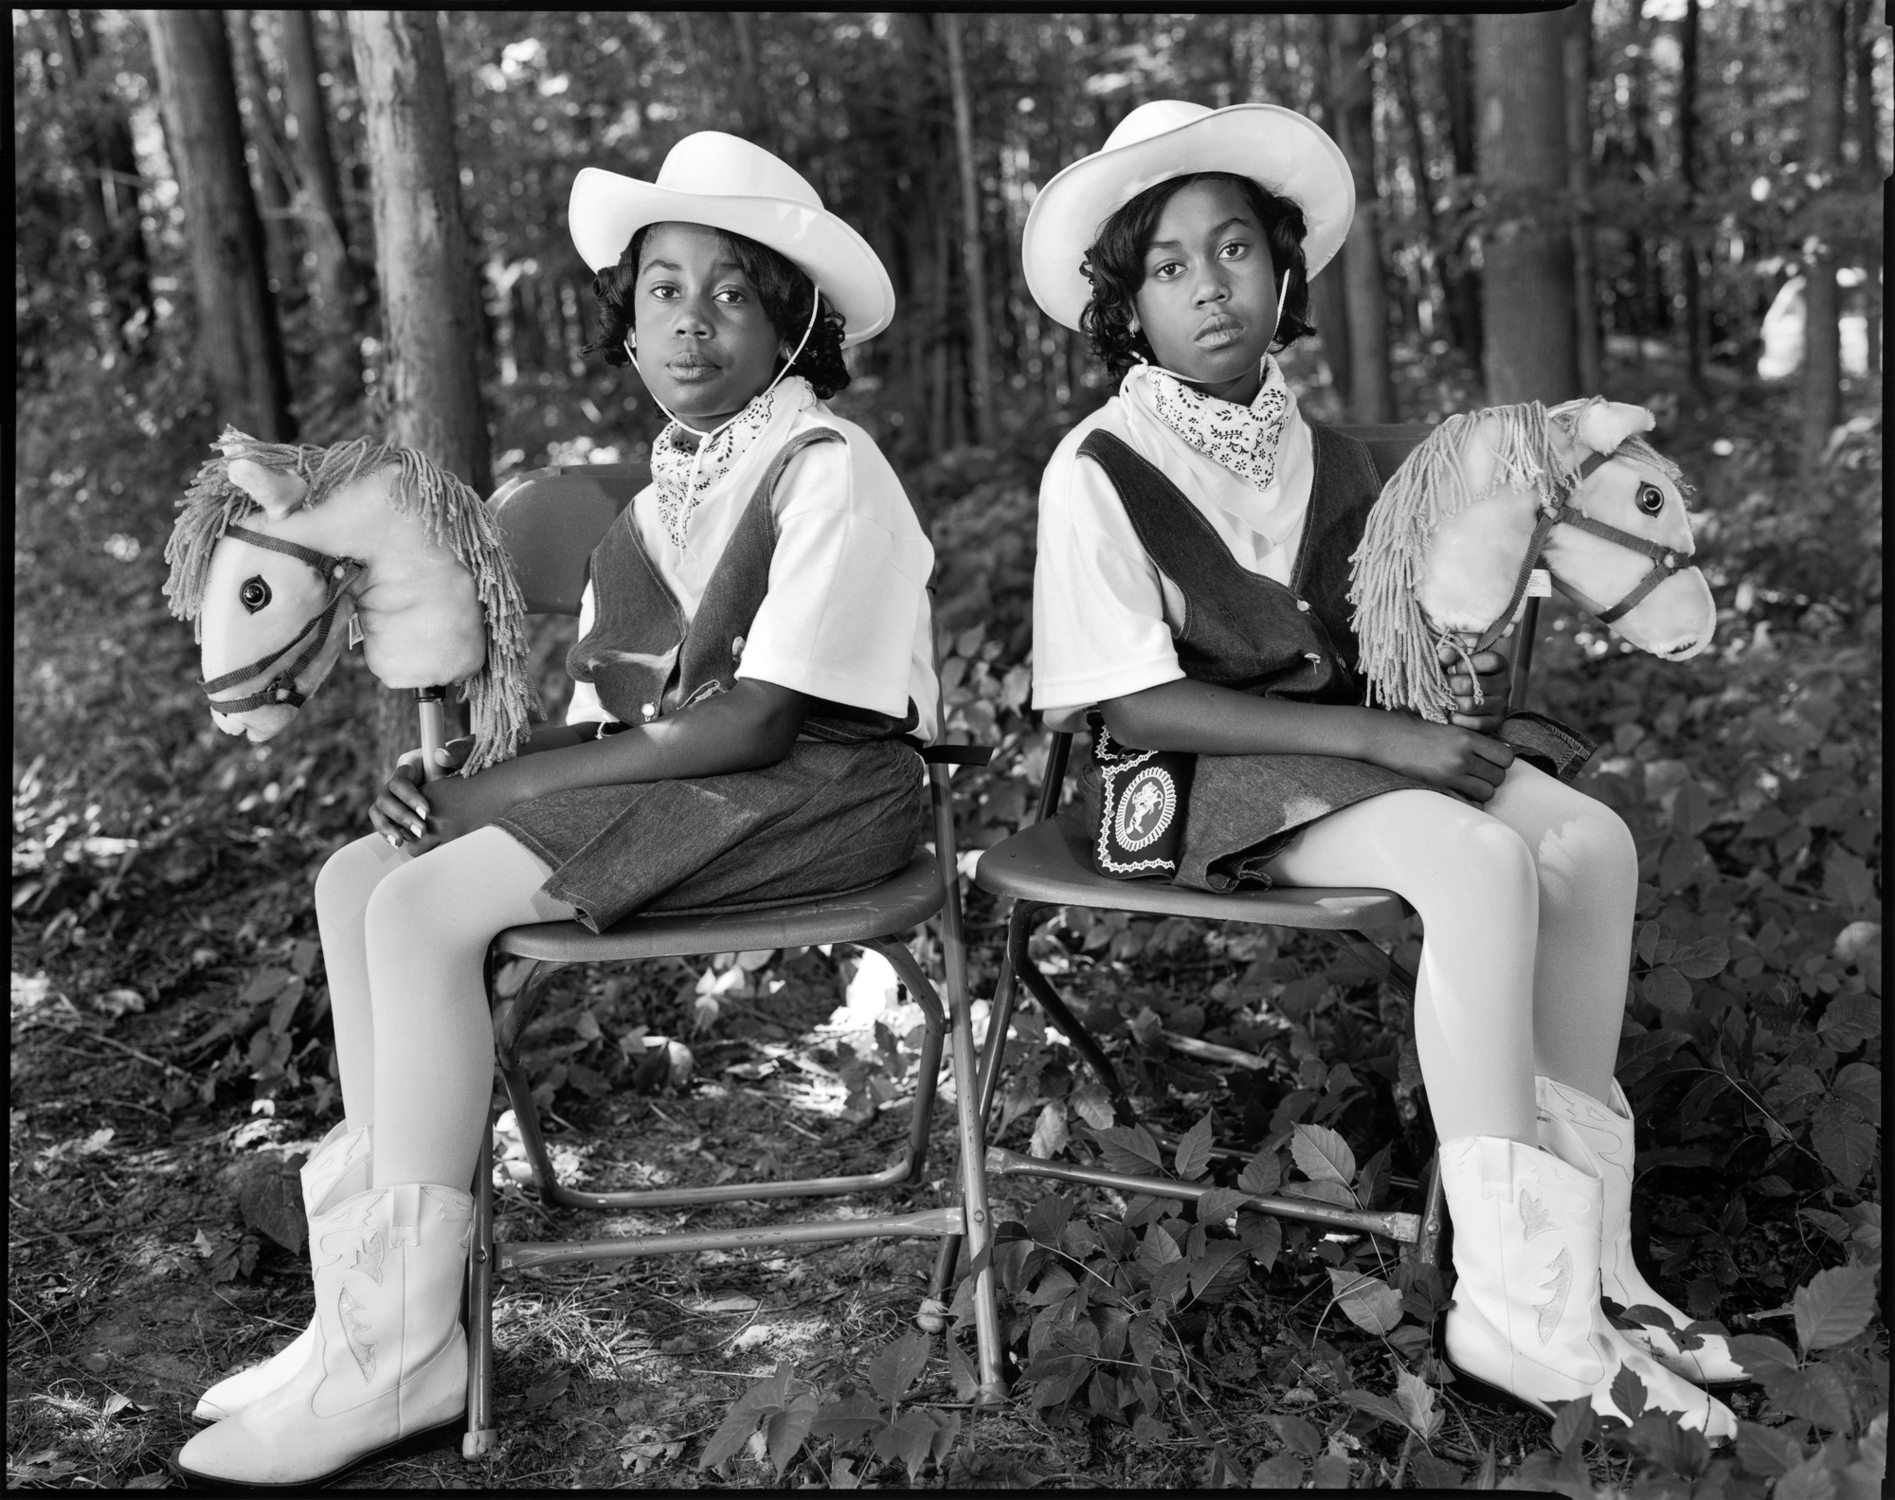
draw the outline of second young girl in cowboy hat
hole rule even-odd
[[[1101,871],[1226,891],[1243,882],[1394,888],[1424,917],[1416,1008],[1417,1042],[1452,1220],[1456,1285],[1445,1345],[1454,1366],[1543,1410],[1575,1397],[1622,1419],[1611,1388],[1625,1368],[1644,1382],[1649,1403],[1716,1437],[1735,1430],[1730,1411],[1692,1382],[1741,1376],[1721,1338],[1696,1336],[1640,1277],[1628,1251],[1633,1128],[1612,1075],[1626,989],[1637,875],[1632,839],[1612,811],[1521,761],[1493,734],[1506,701],[1502,659],[1475,657],[1488,711],[1472,714],[1472,681],[1456,680],[1464,712],[1447,725],[1363,707],[1347,594],[1351,559],[1380,483],[1363,446],[1304,418],[1272,352],[1308,332],[1308,283],[1340,249],[1353,213],[1353,178],[1337,146],[1307,118],[1267,104],[1219,109],[1161,100],[1132,111],[1100,150],[1052,178],[1030,210],[1023,250],[1027,282],[1042,309],[1086,336],[1118,384],[1117,394],[1062,441],[1042,480],[1034,612],[1034,705],[1068,717],[1095,704],[1088,844]],[[1601,1308],[1602,1295],[1676,1321],[1620,1334]]]
[[[460,1419],[468,1361],[458,1308],[494,1054],[480,966],[494,933],[517,924],[574,918],[597,932],[631,911],[753,907],[864,887],[910,859],[921,829],[921,778],[912,740],[932,737],[935,700],[926,591],[933,552],[894,474],[867,434],[822,405],[850,380],[840,352],[889,324],[894,294],[877,256],[785,163],[737,138],[706,131],[678,142],[653,183],[587,168],[573,187],[570,225],[602,306],[600,347],[611,364],[631,364],[671,420],[653,445],[652,478],[593,552],[580,638],[567,663],[578,685],[568,725],[540,730],[522,756],[474,776],[419,784],[418,765],[406,765],[373,805],[374,833],[344,848],[325,865],[315,889],[347,1117],[304,1169],[317,1307],[310,1329],[273,1359],[207,1390],[197,1415],[214,1420],[179,1456],[192,1477],[257,1484],[312,1484],[412,1435]]]

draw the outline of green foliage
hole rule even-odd
[[[943,1470],[962,1429],[959,1411],[940,1412],[914,1403],[914,1388],[929,1364],[930,1340],[925,1333],[911,1332],[883,1347],[871,1358],[866,1373],[868,1392],[857,1392],[847,1383],[828,1400],[820,1400],[813,1389],[796,1379],[790,1361],[781,1361],[772,1375],[757,1382],[734,1403],[698,1458],[699,1470],[719,1468],[748,1445],[768,1458],[780,1479],[809,1440],[829,1440],[829,1488],[857,1488],[861,1480],[844,1453],[859,1452],[863,1444],[873,1462],[901,1465],[912,1485],[930,1460]],[[951,1365],[958,1353],[950,1336],[948,1353]]]

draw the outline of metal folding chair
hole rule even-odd
[[[1068,1038],[1110,1097],[1119,1125],[1136,1123],[1131,1103],[1110,1059],[1029,955],[1029,935],[1036,919],[1050,908],[1067,906],[1246,923],[1326,932],[1374,974],[1413,1004],[1415,974],[1364,933],[1409,918],[1413,910],[1393,891],[1368,888],[1289,888],[1216,894],[1155,882],[1119,882],[1096,874],[1082,840],[1054,820],[1077,724],[1046,721],[1054,734],[1033,822],[980,856],[973,877],[976,886],[1013,902],[978,1081],[981,1126],[990,1118],[1019,984],[1024,984],[1047,1017]],[[1419,1212],[1354,1209],[1288,1196],[1249,1196],[1243,1207],[1344,1232],[1373,1233],[1403,1244],[1424,1264],[1438,1264],[1444,1218],[1444,1197],[1431,1160],[1421,1183]],[[1202,1196],[1206,1188],[1160,1177],[1138,1176],[1036,1158],[991,1146],[985,1156],[988,1175],[1034,1177],[1186,1201]],[[1425,424],[1343,428],[1367,444],[1383,482],[1431,430]],[[1518,630],[1511,675],[1514,705],[1523,700],[1539,603],[1532,597]],[[939,1300],[952,1279],[961,1244],[950,1235],[942,1240],[932,1284],[932,1298]],[[1235,1051],[1173,1038],[1172,1045],[1214,1061],[1236,1062]],[[939,1328],[939,1316],[927,1314],[921,1326]],[[1161,1146],[1176,1143],[1162,1132],[1153,1132]],[[1220,1146],[1218,1154],[1242,1156],[1242,1151]]]
[[[499,1064],[541,1199],[550,1206],[593,1211],[698,1206],[735,1201],[840,1196],[916,1183],[922,1176],[944,1039],[955,1080],[962,1178],[959,1203],[930,1210],[837,1220],[809,1220],[730,1229],[555,1242],[497,1242],[493,1239],[491,1122],[473,1191],[476,1201],[468,1296],[470,1357],[466,1457],[483,1456],[493,1446],[492,1299],[494,1275],[532,1266],[871,1238],[966,1237],[978,1253],[990,1236],[974,1078],[975,1067],[948,766],[986,763],[985,747],[943,745],[924,752],[933,804],[935,853],[919,852],[904,870],[868,890],[759,911],[693,916],[632,916],[602,935],[567,921],[514,927],[495,937],[485,966]],[[668,1189],[585,1193],[558,1183],[518,1047],[555,971],[571,965],[815,945],[852,945],[882,954],[923,1011],[924,1037],[910,1134],[901,1152],[880,1172],[850,1176]],[[529,474],[502,487],[491,502],[531,613],[578,614],[590,550],[648,478],[644,464],[571,466]],[[993,1279],[990,1270],[977,1282],[975,1308],[982,1400],[1004,1395]],[[947,995],[947,1008],[899,936],[939,916]],[[518,991],[505,998],[494,993],[495,969],[507,957],[530,965]]]

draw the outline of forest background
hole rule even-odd
[[[1881,1258],[1881,227],[1890,133],[1890,31],[1873,0],[1597,0],[1539,15],[1053,15],[15,10],[16,554],[8,1405],[8,1484],[162,1486],[192,1392],[302,1319],[297,1156],[339,1116],[308,880],[348,837],[407,728],[352,658],[282,740],[257,747],[217,735],[194,688],[195,649],[158,594],[172,509],[222,424],[318,444],[379,430],[426,449],[484,491],[518,472],[640,454],[661,419],[636,382],[580,355],[595,313],[563,211],[578,166],[650,176],[681,134],[721,127],[779,152],[883,255],[901,308],[837,405],[883,443],[934,536],[953,733],[999,747],[993,768],[956,777],[965,845],[991,846],[1026,816],[1046,745],[1026,706],[1035,484],[1061,433],[1109,394],[1079,340],[1040,316],[1021,280],[1018,237],[1036,187],[1148,98],[1283,102],[1323,122],[1350,159],[1360,206],[1345,257],[1314,285],[1318,336],[1285,360],[1306,409],[1329,421],[1429,421],[1485,403],[1602,393],[1654,409],[1657,443],[1694,478],[1700,555],[1720,607],[1715,649],[1681,666],[1645,660],[1556,606],[1548,609],[1532,700],[1604,741],[1581,783],[1628,818],[1641,847],[1640,928],[1619,1074],[1641,1115],[1639,1254],[1668,1296],[1750,1338],[1771,1380],[1739,1401],[1744,1439],[1715,1459],[1660,1421],[1612,1435],[1494,1413],[1458,1392],[1425,1336],[1442,1294],[1358,1244],[1188,1237],[1187,1214],[1144,1226],[1193,1258],[1189,1293],[1105,1252],[1134,1211],[1106,1195],[1020,1196],[1005,1277],[1021,1399],[963,1432],[954,1381],[903,1363],[921,1252],[832,1250],[782,1263],[659,1263],[509,1284],[501,1302],[504,1448],[483,1483],[687,1484],[726,1403],[782,1357],[829,1413],[854,1377],[933,1425],[802,1423],[800,1444],[719,1459],[725,1479],[843,1484],[903,1472],[970,1482],[1538,1485],[1815,1496],[1872,1492],[1886,1444],[1887,1344],[1873,1293]],[[534,1036],[533,1073],[575,1173],[720,1171],[780,1129],[744,1112],[766,1084],[796,1130],[844,1156],[880,1143],[915,1065],[861,974],[815,953],[720,955],[646,976],[573,975]],[[1423,1156],[1405,1014],[1361,973],[1298,937],[1064,909],[1033,941],[1177,1126],[1211,1112],[1289,1178],[1312,1125],[1346,1141],[1342,1191],[1379,1202]],[[1061,1036],[1023,1019],[996,1139],[1042,1155],[1098,1152],[1096,1104]],[[1095,1266],[1167,1342],[1122,1379],[1050,1261],[1050,1248]],[[976,993],[992,986],[1002,913],[970,896]],[[469,1482],[457,1457],[371,1469],[367,1483]],[[647,1065],[657,1037],[693,1056],[694,1077]],[[568,633],[537,639],[550,706]],[[1259,1059],[1224,1076],[1201,1065],[1206,1044]],[[509,1184],[502,1215],[540,1213]]]

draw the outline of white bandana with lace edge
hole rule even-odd
[[[821,307],[820,293],[813,298],[810,320],[795,350],[767,386],[734,415],[707,434],[690,427],[652,396],[669,421],[652,443],[651,472],[658,494],[658,516],[670,541],[681,551],[686,548],[691,516],[720,479],[726,476],[769,424],[777,406],[773,394],[799,358],[813,330]],[[636,366],[636,347],[628,337],[625,345]],[[695,447],[686,446],[686,433],[698,438]]]
[[[1275,357],[1265,355],[1262,388],[1248,407],[1205,395],[1169,371],[1149,364],[1135,365],[1123,379],[1119,394],[1149,411],[1183,441],[1259,491],[1268,492],[1275,485],[1277,453],[1293,398]]]

